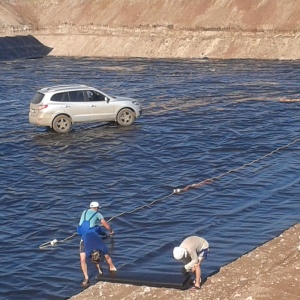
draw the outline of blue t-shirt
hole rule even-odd
[[[92,216],[94,213],[95,215],[93,217],[90,221],[90,228],[91,228],[97,225],[100,225],[99,222],[100,221],[104,218],[102,214],[98,212],[95,214],[95,212],[93,209],[88,209],[86,213],[86,215],[85,220],[89,220]],[[84,219],[85,211],[83,211],[83,212],[80,219],[79,225],[81,225],[83,223]]]
[[[95,250],[98,250],[102,252],[103,254],[104,255],[109,254],[108,248],[106,246],[103,242],[99,235],[95,232],[93,231],[85,233],[82,237],[82,239],[84,243],[84,250],[86,254],[87,257],[90,257],[91,253]]]

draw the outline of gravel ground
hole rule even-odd
[[[79,294],[72,297],[71,300],[85,300],[90,299],[97,300],[116,299],[120,300],[143,299],[160,299],[164,300],[175,299],[181,300],[210,299],[218,300],[229,299],[259,300],[280,299],[296,300],[300,298],[300,222],[284,232],[278,237],[266,243],[249,253],[244,255],[235,261],[221,268],[217,274],[207,278],[201,289],[196,291],[188,290],[183,291],[174,289],[158,288],[143,286],[137,286],[126,284],[120,284],[104,282],[99,282],[95,285],[91,286]]]

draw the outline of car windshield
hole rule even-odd
[[[35,104],[39,104],[42,100],[44,96],[44,94],[39,92],[37,92],[31,102],[31,103]]]

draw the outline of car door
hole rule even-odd
[[[114,121],[115,119],[115,106],[113,102],[110,102],[108,97],[107,97],[103,94],[97,91],[91,90],[87,90],[86,93],[86,97],[88,101],[90,109],[90,120],[93,121]]]
[[[64,108],[65,112],[69,114],[72,118],[73,122],[87,122],[90,120],[89,113],[90,115],[90,110],[89,103],[85,102],[84,91],[78,90],[80,91],[71,91],[67,93],[68,95],[68,100],[70,101],[64,102]]]

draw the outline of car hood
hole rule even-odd
[[[109,99],[111,99],[111,101],[138,101],[136,100],[131,98],[118,96],[113,96]]]

